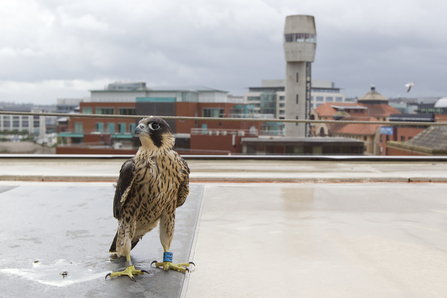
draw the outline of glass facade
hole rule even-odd
[[[19,116],[13,116],[13,128],[15,129],[20,127],[20,121]]]
[[[103,132],[104,130],[104,123],[95,123],[95,131],[98,132]]]
[[[284,37],[284,42],[298,42],[315,43],[317,42],[317,38],[316,34],[302,33],[295,33],[291,34],[285,34]]]
[[[107,123],[107,132],[108,132],[112,134],[116,133],[115,132],[115,123]]]
[[[33,116],[33,126],[34,128],[38,128],[40,125],[40,121],[39,116],[35,116],[37,115]]]
[[[10,128],[10,116],[3,116],[3,127],[5,130]]]
[[[111,115],[115,114],[115,110],[114,108],[110,108],[103,107],[99,108],[95,108],[95,113],[98,114],[106,114]]]
[[[261,96],[260,109],[260,113],[265,114],[272,114],[276,115],[276,94],[274,93],[262,93]]]
[[[223,118],[225,115],[225,110],[222,108],[204,108],[202,111],[202,116],[204,117],[208,117]]]
[[[82,107],[82,114],[93,114],[93,108],[91,107]]]
[[[29,117],[27,116],[22,116],[22,128],[28,128],[29,124]]]
[[[118,132],[121,133],[126,133],[126,123],[118,123]]]
[[[136,114],[135,109],[136,108],[118,108],[118,115],[134,115]]]
[[[81,122],[75,122],[74,125],[74,133],[80,134],[83,133],[83,123]]]

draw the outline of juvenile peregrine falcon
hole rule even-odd
[[[150,117],[141,120],[134,133],[140,137],[141,145],[134,158],[128,160],[122,165],[113,203],[113,215],[118,221],[118,229],[109,251],[120,256],[126,256],[126,267],[124,271],[110,273],[106,275],[111,277],[125,275],[135,281],[134,275],[149,273],[144,270],[136,270],[130,258],[130,252],[144,235],[156,227],[160,222],[160,240],[164,250],[163,262],[154,262],[156,267],[161,267],[165,270],[173,270],[185,272],[191,263],[172,264],[172,255],[169,251],[174,232],[175,216],[176,208],[182,206],[189,192],[189,169],[187,164],[173,149],[175,140],[168,124],[160,118]]]

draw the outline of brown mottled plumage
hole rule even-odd
[[[174,232],[176,208],[182,206],[189,192],[189,169],[187,163],[173,150],[174,139],[169,126],[164,120],[153,117],[148,117],[140,121],[135,131],[139,136],[142,144],[134,158],[128,160],[122,165],[113,203],[113,216],[118,219],[118,229],[110,249],[110,253],[117,253],[119,257],[128,255],[142,237],[153,229],[160,221],[160,240],[165,252],[169,251]]]

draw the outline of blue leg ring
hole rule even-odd
[[[169,252],[164,252],[163,257],[163,262],[172,262],[173,258],[173,253]]]

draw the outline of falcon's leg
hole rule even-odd
[[[136,281],[134,277],[134,275],[142,274],[146,273],[149,274],[149,272],[145,270],[136,270],[134,265],[133,265],[131,260],[130,253],[126,255],[126,268],[124,271],[114,272],[107,274],[105,278],[107,278],[109,275],[112,279],[114,276],[118,276],[127,275],[131,280]]]
[[[173,236],[174,231],[175,219],[175,208],[173,213],[169,214],[165,211],[163,211],[161,216],[160,223],[160,240],[164,250],[163,262],[153,261],[151,265],[153,264],[157,267],[163,268],[165,270],[173,270],[181,272],[189,271],[188,267],[192,264],[195,265],[194,263],[190,262],[186,263],[172,264],[173,253],[169,252],[170,247]]]

